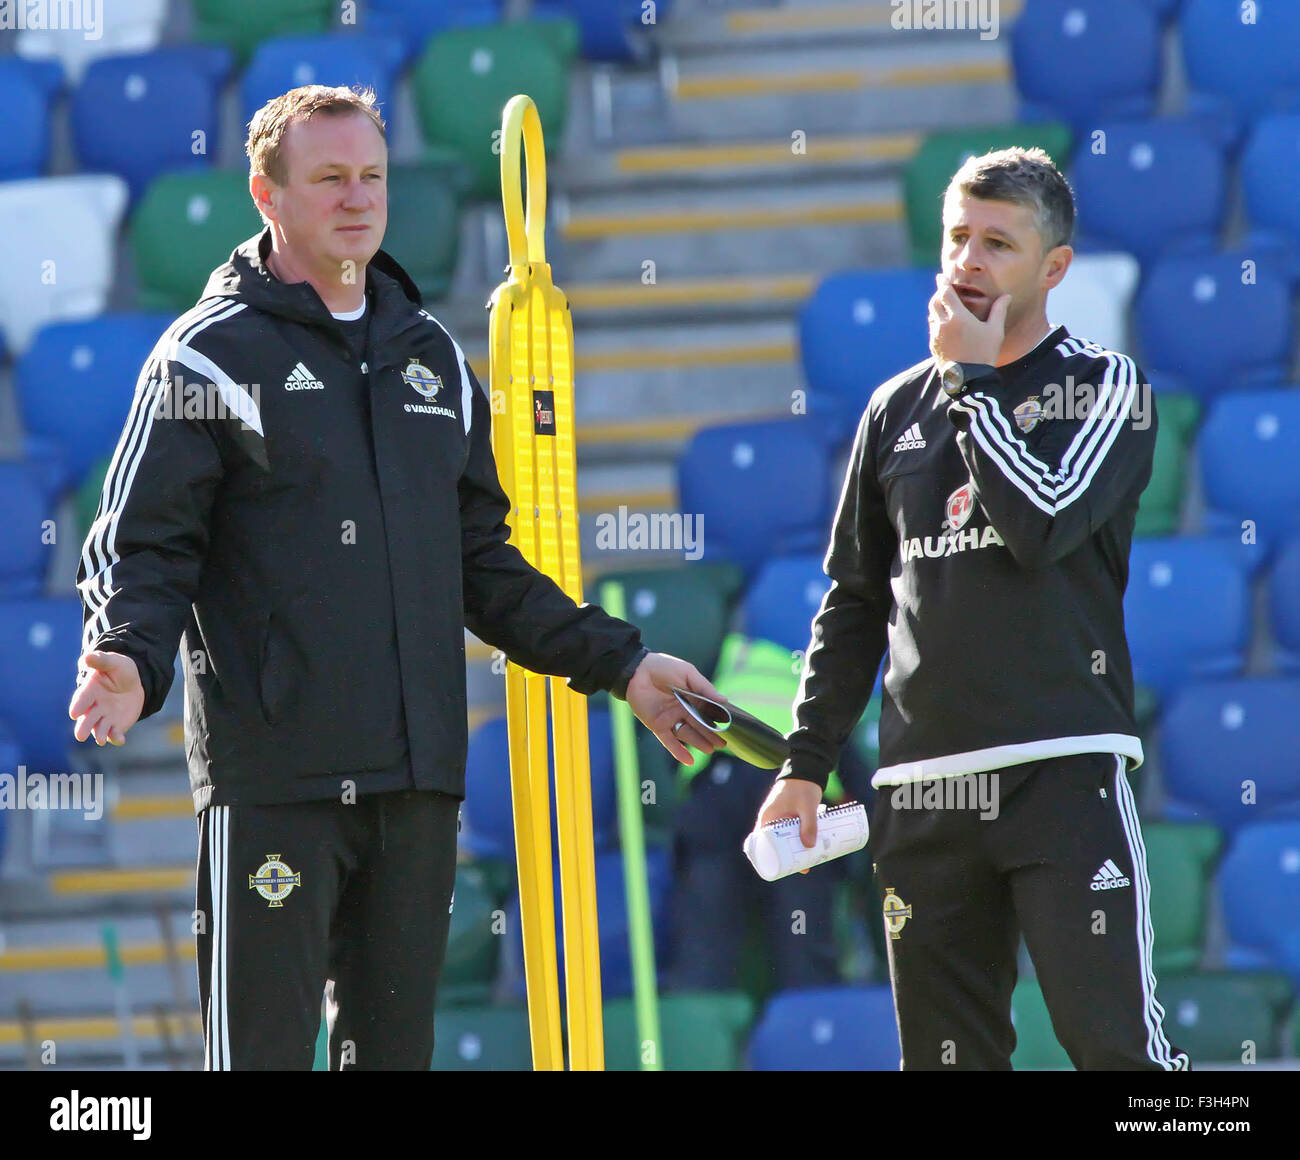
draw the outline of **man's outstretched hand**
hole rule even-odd
[[[639,720],[653,733],[678,762],[691,766],[695,762],[684,742],[707,754],[713,753],[719,746],[715,739],[700,728],[691,720],[670,689],[675,686],[721,701],[726,700],[699,671],[687,661],[663,653],[650,653],[644,657],[628,684],[626,700]],[[673,727],[684,720],[688,722],[673,733]]]
[[[93,734],[97,745],[124,745],[126,732],[138,721],[144,702],[144,693],[136,664],[129,656],[111,652],[93,651],[83,655],[79,667],[80,675],[77,688],[69,705],[69,716],[76,721],[74,735],[77,742],[83,742]]]

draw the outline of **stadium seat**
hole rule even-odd
[[[1168,20],[1176,15],[1183,0],[1143,0],[1153,11],[1164,20]]]
[[[431,1066],[434,1071],[468,1070],[483,1071],[531,1071],[533,1066],[527,1007],[481,1007],[439,1009],[435,1015],[435,1046]]]
[[[1225,675],[1242,671],[1250,628],[1250,596],[1246,568],[1232,545],[1218,540],[1195,537],[1173,537],[1134,541],[1131,548],[1129,581],[1124,600],[1125,623],[1136,680],[1151,687],[1163,699],[1181,683],[1194,677]]]
[[[1287,976],[1274,972],[1238,972],[1220,971],[1161,977],[1159,983],[1160,998],[1166,1011],[1165,1027],[1170,1039],[1189,1054],[1193,1067],[1205,1063],[1243,1063],[1243,1055],[1253,1043],[1255,1060],[1274,1059],[1280,1054],[1279,1030],[1293,993]]]
[[[240,82],[241,123],[247,127],[257,111],[270,100],[293,88],[313,84],[336,86],[368,86],[374,89],[389,139],[394,138],[393,119],[398,70],[405,49],[400,37],[369,34],[321,34],[312,36],[280,37],[260,43]]]
[[[1065,173],[1068,169],[1071,135],[1070,127],[1057,120],[1033,124],[1015,124],[964,128],[927,134],[920,147],[907,164],[903,173],[903,187],[907,225],[913,264],[933,270],[939,267],[943,236],[942,219],[943,197],[953,175],[969,157],[1014,146],[1041,147]]]
[[[151,184],[133,215],[129,233],[138,286],[137,297],[140,309],[182,312],[193,306],[201,295],[212,270],[227,261],[235,247],[262,231],[262,223],[248,191],[247,170],[215,170],[207,172],[163,175]]]
[[[891,987],[844,987],[783,991],[770,998],[751,1037],[748,1050],[749,1064],[754,1071],[895,1071],[900,1068],[901,1056]]]
[[[596,898],[599,921],[599,948],[602,996],[607,1000],[632,995],[632,983],[626,895],[621,851],[597,852],[595,860]],[[669,854],[661,848],[652,847],[647,849],[646,864],[648,890],[657,962],[661,961],[665,950],[666,906],[670,882]],[[504,951],[503,986],[508,993],[521,1000],[526,995],[520,916],[519,895],[515,892],[505,916],[507,940]],[[556,931],[561,930],[561,893],[558,861],[553,868]],[[565,968],[562,949],[557,964],[562,1005],[565,1000]]]
[[[0,511],[4,512],[6,534],[0,538],[0,600],[43,596],[53,549],[46,532],[58,531],[52,521],[54,510],[37,472],[28,462],[21,460],[0,461]]]
[[[1153,383],[1158,424],[1151,479],[1141,496],[1133,535],[1140,537],[1168,536],[1178,533],[1184,496],[1189,452],[1201,411],[1200,402],[1194,397],[1183,393],[1164,394],[1157,383]]]
[[[513,861],[515,854],[508,743],[507,719],[498,717],[484,722],[471,734],[466,764],[466,795],[463,809],[461,843],[476,857]],[[613,767],[612,738],[608,712],[592,711],[588,716],[593,827],[596,850],[608,848],[617,843],[617,801]],[[558,833],[552,800],[551,820],[552,834]],[[551,750],[548,757],[553,775],[554,756]]]
[[[442,972],[439,977],[437,1002],[439,1007],[489,1002],[498,967],[500,940],[498,932],[493,929],[495,906],[484,869],[471,863],[458,863],[456,873],[447,946]]]
[[[329,28],[335,5],[331,0],[278,0],[273,5],[261,0],[192,0],[195,18],[193,36],[196,41],[221,43],[230,48],[242,66],[250,57],[258,44],[271,38],[324,32]]]
[[[126,420],[142,366],[172,318],[161,314],[105,314],[87,321],[51,323],[41,329],[15,369],[15,394],[24,429],[61,446],[74,488],[97,461],[113,453]],[[58,391],[51,390],[51,382],[58,383]]]
[[[613,1000],[604,1005],[605,1071],[634,1071],[640,1069],[643,1057],[649,1062],[656,1061],[665,1071],[728,1071],[738,1069],[743,1049],[743,1040],[753,1018],[753,1002],[742,992],[684,992],[659,996],[658,1004],[660,1043],[653,1048],[639,1041],[634,1001],[630,999]]]
[[[100,57],[152,51],[159,43],[167,17],[168,0],[113,0],[111,7],[97,23],[94,36],[73,35],[77,28],[23,29],[16,34],[15,49],[19,56],[35,62],[58,62],[73,87],[78,84],[89,64]],[[70,10],[74,15],[83,9],[74,4]]]
[[[1189,88],[1195,93],[1217,97],[1228,104],[1242,123],[1277,108],[1300,88],[1300,66],[1294,48],[1300,41],[1300,5],[1273,2],[1245,5],[1214,0],[1185,0],[1179,23],[1181,44]]]
[[[1281,549],[1270,576],[1268,588],[1272,633],[1274,638],[1276,662],[1281,670],[1300,674],[1300,537],[1296,537]]]
[[[1300,677],[1250,677],[1197,682],[1186,685],[1168,705],[1162,719],[1161,740],[1163,783],[1167,795],[1229,831],[1290,804],[1300,804],[1300,766],[1295,759],[1300,750]]]
[[[431,38],[412,71],[412,92],[425,140],[457,148],[472,175],[471,191],[478,197],[500,197],[500,147],[493,149],[500,132],[502,110],[513,95],[526,92],[536,103],[548,149],[559,145],[567,116],[567,67],[532,22],[447,29]]]
[[[1295,244],[1300,246],[1300,113],[1265,116],[1254,124],[1242,154],[1240,166],[1242,188],[1247,216],[1253,227],[1280,231]]]
[[[1075,192],[1079,232],[1093,244],[1128,252],[1147,264],[1172,242],[1188,236],[1216,238],[1223,223],[1227,184],[1226,161],[1220,149],[1194,121],[1159,118],[1140,121],[1103,122],[1081,139],[1070,165],[1070,180]],[[1099,152],[1094,138],[1097,133],[1105,133],[1105,152]]]
[[[1261,264],[1252,283],[1244,283],[1243,258],[1232,253],[1167,254],[1151,266],[1136,299],[1136,320],[1143,364],[1182,376],[1189,390],[1204,401],[1240,385],[1245,373],[1272,373],[1281,378],[1291,349],[1291,304],[1287,284]]]
[[[73,94],[70,115],[72,140],[82,169],[116,173],[126,179],[133,200],[139,197],[150,181],[161,172],[209,168],[218,152],[220,90],[233,65],[230,54],[218,46],[186,45],[156,50],[150,53],[101,58],[90,65],[82,82]]]
[[[1199,963],[1203,954],[1210,869],[1222,845],[1222,837],[1217,827],[1208,824],[1148,821],[1141,824],[1150,885],[1151,917],[1154,930],[1154,968],[1159,971],[1192,971]]]
[[[117,230],[129,196],[124,180],[108,173],[12,181],[0,183],[0,251],[5,254],[7,276],[0,283],[0,323],[12,354],[21,355],[40,326],[54,320],[91,317],[103,312],[113,277]]]
[[[1232,944],[1225,956],[1229,965],[1272,968],[1284,971],[1295,985],[1300,986],[1300,819],[1261,822],[1241,828],[1220,867],[1218,885],[1227,932]]]
[[[1041,988],[1035,978],[1021,978],[1012,992],[1011,1019],[1016,1035],[1016,1046],[1011,1057],[1013,1070],[1073,1070],[1073,1064],[1068,1054],[1057,1039]]]
[[[104,483],[111,460],[111,456],[105,456],[94,464],[86,473],[76,493],[74,501],[77,514],[78,531],[77,538],[83,543],[97,514]]]
[[[444,298],[450,289],[458,258],[460,237],[459,216],[460,206],[459,175],[446,165],[432,162],[391,165],[388,175],[388,220],[382,248],[401,264],[415,282],[425,302]]]
[[[78,598],[0,601],[0,654],[7,658],[0,672],[0,717],[10,722],[21,752],[21,759],[30,770],[44,772],[77,770],[77,762],[69,767],[69,750],[77,745],[73,737],[74,724],[66,713],[76,682],[78,660],[81,654],[82,608]]]
[[[0,139],[0,181],[41,177],[49,163],[51,136],[50,107],[63,82],[63,72],[57,62],[24,60],[18,57],[0,57],[0,100],[7,112],[6,132]]]
[[[5,721],[0,720],[0,776],[6,773],[15,774],[21,761],[21,753],[14,732]],[[7,846],[7,817],[10,811],[0,809],[0,880],[5,877]]]
[[[1100,119],[1144,117],[1153,113],[1161,81],[1161,31],[1158,16],[1143,4],[1118,4],[1111,0],[1037,0],[1025,6],[1011,30],[1011,54],[1017,89],[1022,99],[1020,119],[1028,121],[1055,115],[1081,130],[1092,128]],[[1077,83],[1082,74],[1091,78],[1088,84]]]
[[[769,556],[826,550],[833,505],[827,459],[821,441],[796,418],[704,428],[693,437],[678,462],[678,488],[681,510],[703,518],[704,559],[725,558],[739,565],[749,576]]]
[[[1053,325],[1064,325],[1072,335],[1094,342],[1108,350],[1129,351],[1128,319],[1130,306],[1139,278],[1139,265],[1133,257],[1124,253],[1076,253],[1065,278],[1050,294],[1047,305],[1049,322]]]
[[[811,637],[811,624],[831,583],[822,569],[823,553],[769,559],[760,570],[747,593],[742,608],[741,628],[748,636],[775,642],[794,652],[802,652],[808,648]]]
[[[430,37],[448,28],[496,23],[502,18],[502,0],[369,0],[365,16],[367,30],[400,35],[406,45],[408,57],[421,51]]]
[[[643,15],[647,10],[643,0],[534,0],[532,14],[536,19],[551,16],[571,19],[578,27],[581,39],[581,55],[588,60],[619,62],[631,61],[635,54],[634,29],[642,28]],[[653,23],[661,23],[669,14],[669,0],[658,0]]]
[[[1209,532],[1240,536],[1249,530],[1243,526],[1250,521],[1256,541],[1270,551],[1280,540],[1300,530],[1300,388],[1292,387],[1269,391],[1242,391],[1217,398],[1205,421],[1198,440],[1202,486],[1207,510],[1206,527]]]
[[[875,388],[928,356],[928,302],[936,290],[934,270],[902,268],[889,270],[853,270],[832,274],[822,281],[799,314],[799,342],[805,379],[813,393],[835,401],[851,419],[850,433]]]

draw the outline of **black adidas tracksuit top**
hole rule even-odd
[[[1134,716],[1134,688],[1122,613],[1130,544],[1140,494],[1149,481],[1156,430],[1154,403],[1134,360],[1055,329],[1027,355],[970,384],[955,402],[943,392],[935,360],[929,358],[879,386],[862,415],[824,566],[832,583],[815,620],[796,706],[790,758],[780,774],[822,784],[870,697],[877,669],[888,646],[875,786],[971,773],[1073,753],[1121,753],[1135,769],[1143,759]]]
[[[577,606],[507,543],[509,503],[501,490],[490,446],[490,405],[457,343],[421,305],[417,289],[401,267],[380,250],[366,269],[371,318],[367,356],[358,365],[338,324],[310,284],[282,284],[266,268],[270,231],[244,242],[211,276],[201,300],[164,333],[143,368],[77,573],[84,609],[83,647],[125,653],[137,661],[145,691],[144,718],[160,710],[172,683],[178,640],[186,663],[185,744],[196,811],[214,805],[265,804],[337,797],[351,780],[358,793],[414,787],[463,796],[467,737],[464,630],[468,629],[532,671],[565,676],[580,693],[623,689],[642,650],[637,629],[591,605]]]

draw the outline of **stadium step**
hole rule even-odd
[[[848,265],[892,265],[906,260],[903,202],[898,180],[860,180],[680,190],[658,195],[596,195],[557,200],[555,209],[559,247],[553,262],[558,270],[570,270],[570,281],[625,279],[632,287],[651,275],[657,280],[706,276],[722,269],[734,274],[772,274],[834,269]]]

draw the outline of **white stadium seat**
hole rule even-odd
[[[1130,353],[1126,322],[1139,277],[1139,263],[1130,254],[1118,253],[1075,254],[1064,281],[1049,293],[1046,307],[1049,324],[1066,326],[1071,335],[1095,342],[1106,349]]]
[[[167,15],[167,0],[111,0],[110,5],[69,5],[69,11],[99,11],[99,24],[89,29],[23,29],[17,33],[16,52],[27,59],[59,59],[71,86],[76,86],[89,63],[102,56],[150,51],[158,46]]]
[[[24,352],[38,328],[54,320],[92,317],[102,312],[113,280],[116,235],[127,203],[127,184],[115,175],[93,174],[0,182],[0,252],[5,256],[6,276],[0,283],[0,327],[14,356]]]

